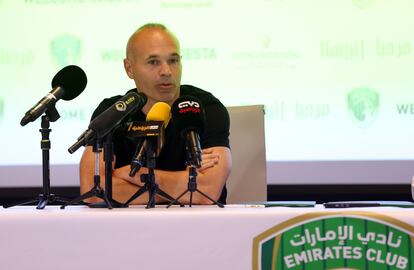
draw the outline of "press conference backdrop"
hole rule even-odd
[[[40,119],[23,127],[18,124],[24,113],[50,90],[50,81],[61,68],[72,63],[85,69],[88,79],[86,90],[76,99],[56,103],[61,118],[52,124],[50,157],[53,186],[78,185],[77,165],[83,149],[70,156],[67,149],[87,127],[92,111],[104,97],[120,94],[135,86],[123,70],[124,47],[130,34],[139,26],[148,22],[163,22],[180,38],[183,63],[183,83],[195,85],[212,92],[227,106],[265,104],[266,147],[268,184],[373,183],[408,183],[414,171],[413,153],[414,121],[414,39],[412,34],[414,2],[410,0],[317,0],[313,1],[287,0],[168,0],[160,1],[138,0],[0,0],[0,150],[0,186],[41,186]]]

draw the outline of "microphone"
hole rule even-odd
[[[167,103],[163,102],[156,102],[149,111],[146,117],[146,121],[157,121],[163,122],[163,127],[166,127],[168,125],[170,118],[170,107]],[[141,143],[137,145],[136,151],[133,158],[131,162],[131,169],[129,175],[130,177],[134,177],[136,173],[144,164],[146,156],[146,151],[149,146],[149,140],[144,138]],[[162,140],[159,142],[162,143]]]
[[[172,106],[172,117],[173,123],[175,127],[180,133],[186,142],[187,158],[190,165],[194,165],[195,167],[200,168],[202,159],[202,151],[201,151],[199,134],[203,132],[205,123],[205,117],[201,102],[197,99],[191,96],[182,96],[176,100]]]
[[[78,96],[85,88],[87,83],[87,78],[85,73],[80,67],[73,65],[69,65],[60,70],[54,77],[51,84],[52,86],[52,90],[27,112],[20,122],[21,126],[25,126],[27,123],[35,121],[38,117],[44,113],[48,108],[54,106],[56,102],[60,99],[67,100],[71,100]],[[56,120],[60,117],[58,117],[53,120]]]
[[[130,92],[122,97],[116,102],[103,112],[91,121],[86,131],[82,133],[77,142],[68,149],[69,153],[73,153],[82,146],[86,145],[89,142],[94,139],[100,139],[107,135],[109,132],[119,125],[122,120],[128,115],[136,109],[141,108],[145,105],[147,101],[147,97],[142,93]]]

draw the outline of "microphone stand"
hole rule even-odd
[[[132,195],[130,199],[129,199],[123,204],[126,206],[135,199],[137,198],[147,191],[149,195],[149,199],[146,207],[147,209],[155,207],[155,195],[158,195],[166,199],[171,202],[175,199],[159,188],[159,187],[155,180],[155,174],[154,172],[156,159],[156,155],[154,149],[154,143],[155,143],[153,139],[147,138],[148,142],[146,149],[146,157],[148,172],[147,174],[141,174],[141,180],[144,184],[144,186],[140,187],[136,193]],[[183,205],[180,203],[181,207]]]
[[[119,208],[128,207],[123,204],[113,199],[112,190],[113,186],[112,185],[112,171],[113,151],[113,147],[112,138],[113,132],[110,132],[105,138],[103,147],[105,166],[105,191],[108,201],[111,203],[112,207]],[[88,206],[92,208],[106,208],[107,206],[106,200],[102,202],[94,203],[89,204]]]
[[[51,194],[50,181],[50,153],[51,143],[49,139],[49,135],[51,131],[50,126],[50,121],[56,121],[60,116],[55,107],[51,105],[47,111],[46,109],[46,115],[41,116],[41,129],[40,130],[42,137],[41,141],[42,157],[43,187],[43,193],[39,194],[38,197],[14,204],[9,204],[3,205],[4,208],[8,208],[14,206],[21,205],[25,205],[34,203],[38,203],[36,209],[44,209],[48,203],[66,203],[67,199]]]
[[[218,206],[223,209],[224,205],[223,204],[213,199],[209,196],[197,188],[197,182],[196,178],[198,174],[196,166],[191,162],[190,161],[189,168],[189,179],[187,187],[188,188],[166,207],[168,208],[173,204],[178,202],[180,198],[184,196],[186,193],[190,192],[190,194],[189,207],[193,207],[192,206],[193,193],[196,192],[200,193],[203,196],[210,200],[213,204]]]
[[[95,197],[103,199],[108,209],[112,209],[113,208],[111,203],[108,198],[107,195],[100,185],[100,156],[101,148],[100,144],[99,139],[96,139],[94,144],[93,147],[93,151],[95,154],[95,166],[94,185],[91,190],[81,195],[65,204],[61,206],[61,209],[63,209],[68,205],[78,203],[88,198]]]

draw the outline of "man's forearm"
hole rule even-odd
[[[231,158],[229,149],[224,147],[218,147],[214,148],[210,148],[220,157],[220,161],[211,162],[208,166],[198,171],[197,179],[197,188],[211,197],[215,200],[219,198],[223,187],[230,172],[231,164]],[[174,171],[154,170],[155,176],[155,180],[159,186],[159,188],[175,199],[188,188],[189,174],[189,169],[181,171]],[[113,174],[115,178],[119,178],[136,186],[145,184],[141,182],[141,174],[148,174],[148,169],[144,167],[141,168],[134,177],[129,177],[130,167],[129,165],[114,170]],[[202,196],[197,192],[193,194],[193,204],[210,204],[211,201]],[[189,193],[180,200],[183,203],[188,204],[190,198]],[[164,202],[165,200],[159,197],[157,199],[158,202]],[[216,158],[216,154],[212,155]],[[206,163],[209,163],[208,158]]]

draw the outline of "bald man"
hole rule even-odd
[[[123,122],[134,121],[145,121],[146,115],[154,104],[158,102],[166,102],[171,106],[178,97],[186,95],[192,96],[200,100],[205,111],[206,121],[204,132],[200,134],[200,144],[202,148],[202,166],[197,169],[197,179],[198,189],[219,202],[225,203],[226,197],[225,183],[231,169],[231,156],[229,146],[229,115],[222,103],[210,93],[190,85],[181,85],[182,68],[179,43],[176,37],[162,24],[146,24],[133,33],[127,43],[124,67],[128,77],[134,80],[136,88],[129,90],[143,93],[147,96],[148,100],[142,110],[127,117]],[[168,125],[165,130],[165,140],[161,151],[156,160],[155,179],[160,188],[175,199],[187,189],[189,177],[189,169],[186,164],[186,157],[185,142],[173,125]],[[137,146],[137,142],[128,138],[122,129],[118,129],[113,134],[114,156],[112,180],[113,184],[113,198],[120,202],[125,202],[142,186],[141,175],[148,174],[148,168],[141,167],[134,177],[130,177],[131,163]],[[80,164],[80,180],[81,194],[90,190],[94,184],[94,164],[95,156],[92,150],[92,146],[87,146],[82,156]],[[118,95],[103,100],[93,114],[92,119],[116,102],[122,96]],[[192,204],[212,204],[211,200],[195,191]],[[132,204],[148,204],[148,192],[134,200]],[[101,186],[105,184],[104,164],[102,159],[100,166]],[[180,201],[185,204],[189,203],[190,197],[188,192]],[[165,198],[156,195],[156,203],[166,203]],[[98,198],[91,198],[87,202],[98,202]]]

